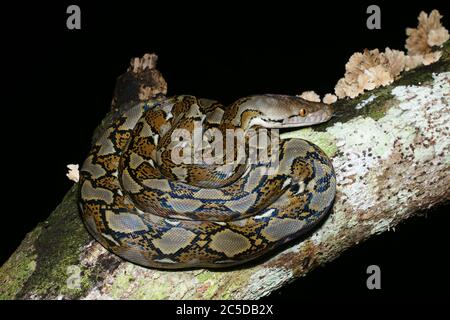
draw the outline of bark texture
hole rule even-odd
[[[335,106],[339,116],[322,125],[283,134],[282,138],[299,137],[315,142],[332,158],[338,181],[337,193],[333,211],[324,223],[307,237],[262,260],[239,268],[217,271],[201,269],[184,271],[166,271],[143,268],[124,261],[109,252],[91,238],[84,227],[78,213],[76,185],[70,190],[57,208],[25,238],[16,251],[0,269],[0,299],[252,299],[259,298],[306,274],[317,266],[322,265],[336,258],[345,250],[377,234],[394,229],[397,224],[432,207],[449,203],[450,197],[450,83],[449,42],[446,43],[441,61],[405,73],[392,85],[371,91],[353,100],[347,99],[338,101]],[[113,109],[97,132],[115,117]]]

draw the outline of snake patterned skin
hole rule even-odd
[[[81,169],[80,182],[80,205],[83,220],[88,230],[103,246],[124,259],[143,266],[168,269],[200,267],[226,267],[243,263],[256,258],[303,234],[324,218],[332,205],[335,194],[336,180],[331,162],[322,150],[310,142],[300,139],[279,140],[277,170],[266,174],[274,161],[195,162],[190,164],[173,160],[173,152],[183,139],[174,144],[173,135],[178,132],[194,133],[196,124],[200,124],[204,132],[213,129],[224,134],[229,130],[240,130],[246,134],[257,128],[272,132],[274,128],[290,128],[314,125],[329,120],[332,115],[331,107],[324,104],[307,101],[295,96],[275,95],[259,95],[240,99],[227,108],[215,101],[187,96],[160,98],[138,104],[119,116],[93,146]],[[239,155],[237,142],[231,152],[233,159],[242,159],[249,149]],[[205,151],[209,148],[201,143],[199,150]],[[225,155],[218,154],[215,159],[223,160]]]

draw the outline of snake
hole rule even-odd
[[[274,94],[263,94],[241,98],[226,107],[217,101],[186,95],[156,97],[136,104],[124,111],[106,128],[93,145],[80,170],[79,193],[79,205],[82,219],[90,234],[107,249],[125,260],[144,267],[166,269],[201,268],[215,268],[236,266],[267,255],[283,245],[306,234],[328,215],[333,204],[336,190],[336,177],[331,161],[324,151],[311,142],[300,138],[277,139],[279,129],[311,126],[328,121],[333,115],[332,106],[323,103],[308,101],[297,96]],[[259,133],[265,133],[266,147],[249,148],[251,141],[264,142]],[[248,156],[265,148],[267,152],[261,158]],[[275,141],[269,148],[268,141]]]

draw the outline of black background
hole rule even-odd
[[[405,27],[415,27],[420,10],[428,12],[437,7],[444,16],[444,25],[450,29],[449,12],[441,1],[377,3],[381,8],[382,30],[366,29],[366,7],[374,2],[343,3],[311,1],[307,5],[299,1],[253,2],[215,2],[156,5],[156,1],[128,1],[116,5],[105,1],[48,1],[34,4],[22,3],[2,8],[2,118],[3,201],[0,240],[0,264],[6,260],[27,233],[39,222],[44,220],[60,201],[72,184],[65,176],[67,163],[82,163],[89,149],[91,133],[109,109],[116,77],[125,71],[131,58],[155,51],[159,56],[158,66],[169,85],[169,94],[189,94],[216,99],[228,104],[241,96],[258,93],[279,93],[294,94],[313,89],[321,95],[332,91],[338,79],[343,76],[345,63],[353,52],[374,48],[404,49]],[[284,299],[350,298],[427,299],[443,298],[439,291],[449,288],[448,265],[444,258],[448,255],[448,206],[397,227],[395,231],[376,237],[343,254],[341,258],[276,293],[272,297]],[[382,291],[368,291],[365,285],[367,265],[378,264],[382,271]],[[77,3],[81,8],[82,30],[67,30],[66,25],[66,7]]]

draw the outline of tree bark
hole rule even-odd
[[[321,147],[332,159],[338,181],[336,199],[332,212],[323,224],[311,234],[263,260],[237,268],[217,271],[201,269],[184,271],[167,271],[143,268],[125,261],[110,253],[91,238],[82,224],[77,207],[77,183],[73,186],[47,220],[39,224],[25,238],[19,247],[0,269],[0,299],[253,299],[262,297],[309,272],[316,267],[337,258],[345,250],[371,237],[394,228],[398,223],[433,207],[447,204],[450,199],[450,57],[450,46],[448,41],[443,49],[443,56],[439,62],[403,73],[401,77],[391,85],[373,90],[355,99],[339,100],[335,105],[338,116],[323,125],[282,134],[282,138],[299,137],[309,140]],[[116,99],[113,110],[107,116],[98,130],[97,134],[114,118],[114,114],[121,110],[120,99]]]

